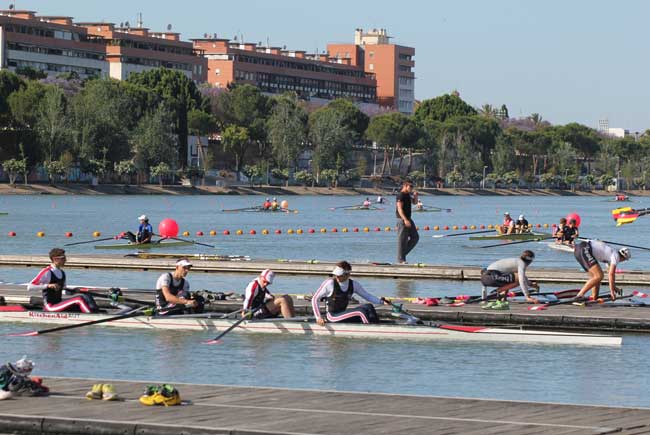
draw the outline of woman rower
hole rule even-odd
[[[369,293],[357,282],[350,279],[351,265],[346,261],[342,261],[337,263],[332,273],[333,277],[324,281],[312,298],[312,308],[318,324],[323,327],[326,322],[373,323],[380,323],[373,304],[383,304],[390,305],[390,302],[384,298],[379,298]],[[355,292],[364,299],[372,303],[364,304],[354,308],[347,309],[349,302]],[[319,303],[322,298],[326,301],[326,318],[323,318],[320,312]]]
[[[41,291],[43,298],[43,310],[49,312],[74,312],[91,313],[98,312],[99,309],[93,297],[87,294],[80,294],[74,297],[67,299],[62,299],[63,291],[66,285],[66,276],[62,268],[65,264],[66,260],[65,250],[58,248],[52,248],[49,253],[51,264],[41,270],[37,276],[32,280],[28,286],[28,291]]]

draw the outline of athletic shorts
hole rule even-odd
[[[587,241],[583,241],[576,244],[574,248],[574,255],[576,259],[585,271],[589,271],[593,266],[599,264],[593,255],[590,243]]]
[[[266,305],[265,303],[263,306],[258,309],[254,312],[253,311],[252,317],[255,319],[259,319],[274,318],[278,316],[278,314],[274,314],[270,311]]]
[[[503,273],[497,270],[491,270],[483,269],[481,272],[481,282],[484,286],[489,287],[500,287],[515,282],[515,273]]]

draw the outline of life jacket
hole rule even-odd
[[[254,309],[260,308],[264,304],[267,294],[269,293],[267,287],[262,287],[257,279],[254,282],[253,291],[257,290],[257,292],[253,298],[250,307]]]
[[[506,226],[511,226],[513,222],[513,219],[510,217],[506,217],[505,219],[504,217],[503,225]]]
[[[180,283],[175,286],[173,277],[172,273],[168,273],[170,281],[169,288],[170,293],[174,296],[178,296],[179,292],[183,290],[185,282],[184,278],[181,278]],[[167,301],[164,296],[162,289],[156,289],[156,305],[159,307],[163,307],[167,305]]]
[[[349,283],[348,290],[347,292],[343,292],[339,283],[335,278],[332,278],[333,282],[333,291],[331,296],[327,297],[326,300],[327,311],[330,313],[337,313],[346,310],[350,300],[354,292],[353,282],[350,278]]]
[[[61,289],[57,290],[49,288],[44,289],[42,293],[44,301],[44,303],[53,304],[58,304],[62,299],[62,291],[65,286],[66,278],[65,272],[61,269],[61,277],[60,279],[56,277],[51,266],[48,266],[50,273],[50,280],[49,284],[58,284]]]

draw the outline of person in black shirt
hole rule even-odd
[[[413,191],[413,184],[409,179],[403,182],[401,190],[397,195],[396,204],[396,210],[398,233],[397,259],[400,264],[407,264],[406,256],[417,244],[419,240],[419,236],[414,222],[411,217],[411,204],[417,204],[418,200],[418,195],[417,191]]]
[[[562,243],[572,246],[574,245],[575,241],[579,236],[579,231],[577,226],[577,222],[575,219],[571,219],[568,226],[563,231]]]

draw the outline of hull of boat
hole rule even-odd
[[[499,328],[447,325],[361,324],[339,323],[329,323],[321,327],[312,320],[294,321],[277,320],[267,321],[245,321],[232,332],[245,333],[265,333],[287,335],[345,337],[353,338],[417,340],[424,341],[474,341],[543,344],[555,344],[597,346],[620,346],[623,338],[616,336]],[[222,319],[219,315],[203,316],[136,317],[128,318],[100,324],[106,326],[154,330],[195,331],[210,331],[218,333],[230,327],[236,320]],[[107,314],[53,313],[38,311],[0,311],[0,322],[27,323],[69,325],[111,317]]]
[[[501,235],[497,234],[489,235],[480,235],[469,237],[469,240],[530,240],[548,238],[552,237],[552,235],[548,233],[520,233],[518,234],[505,234]]]
[[[574,248],[571,246],[565,244],[561,244],[553,242],[546,244],[550,248],[561,252],[572,253],[574,252]]]
[[[106,249],[110,250],[127,249],[134,250],[132,249],[140,250],[144,250],[164,248],[173,248],[183,246],[193,245],[195,242],[187,241],[169,241],[165,242],[140,244],[121,243],[119,244],[113,244],[95,245],[95,249]]]

